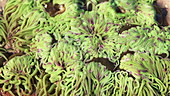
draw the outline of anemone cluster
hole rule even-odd
[[[170,94],[170,43],[170,26],[161,26],[155,19],[156,12],[153,6],[154,0],[8,0],[0,18],[0,79],[1,93],[4,94],[7,92],[14,96],[27,96],[33,95],[40,96],[169,96]]]

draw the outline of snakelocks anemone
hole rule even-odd
[[[0,93],[4,96],[8,96],[7,94],[14,96],[169,96],[170,94],[170,26],[161,26],[155,19],[157,13],[153,4],[157,0],[8,0],[0,15],[0,88]]]
[[[13,58],[7,62],[5,66],[0,69],[1,74],[0,75],[0,84],[2,85],[3,91],[7,91],[10,92],[11,95],[14,95],[13,90],[18,90],[16,91],[19,96],[24,95],[28,95],[32,94],[34,89],[33,88],[32,83],[35,83],[31,81],[33,80],[35,75],[37,75],[38,71],[39,67],[38,69],[39,66],[37,61],[33,59],[33,56],[17,56]]]

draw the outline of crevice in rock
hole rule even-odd
[[[61,14],[64,12],[65,12],[66,9],[64,4],[53,4],[53,0],[50,0],[50,2],[46,3],[44,6],[46,12],[50,14],[49,15],[52,17],[55,17],[56,15]]]
[[[115,67],[116,67],[116,63],[114,63],[110,61],[108,60],[110,59],[104,58],[94,58],[90,61],[86,62],[87,63],[94,62],[98,62],[105,66],[106,66],[107,69],[113,71],[114,71]]]
[[[123,31],[131,29],[133,27],[137,27],[138,25],[127,24],[121,27],[123,28],[120,28],[119,33],[120,35]]]

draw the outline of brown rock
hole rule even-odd
[[[7,0],[0,0],[0,16],[2,16],[4,8],[6,4]]]
[[[162,8],[165,8],[167,12],[166,19],[167,24],[170,25],[170,0],[157,0],[157,5]]]
[[[0,0],[0,10],[1,12],[4,8],[7,1],[8,0]]]

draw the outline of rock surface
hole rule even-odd
[[[0,10],[1,12],[4,8],[7,1],[8,0],[0,0]]]
[[[170,25],[170,0],[157,0],[157,5],[162,8],[165,8],[167,12],[166,19],[167,24]]]

